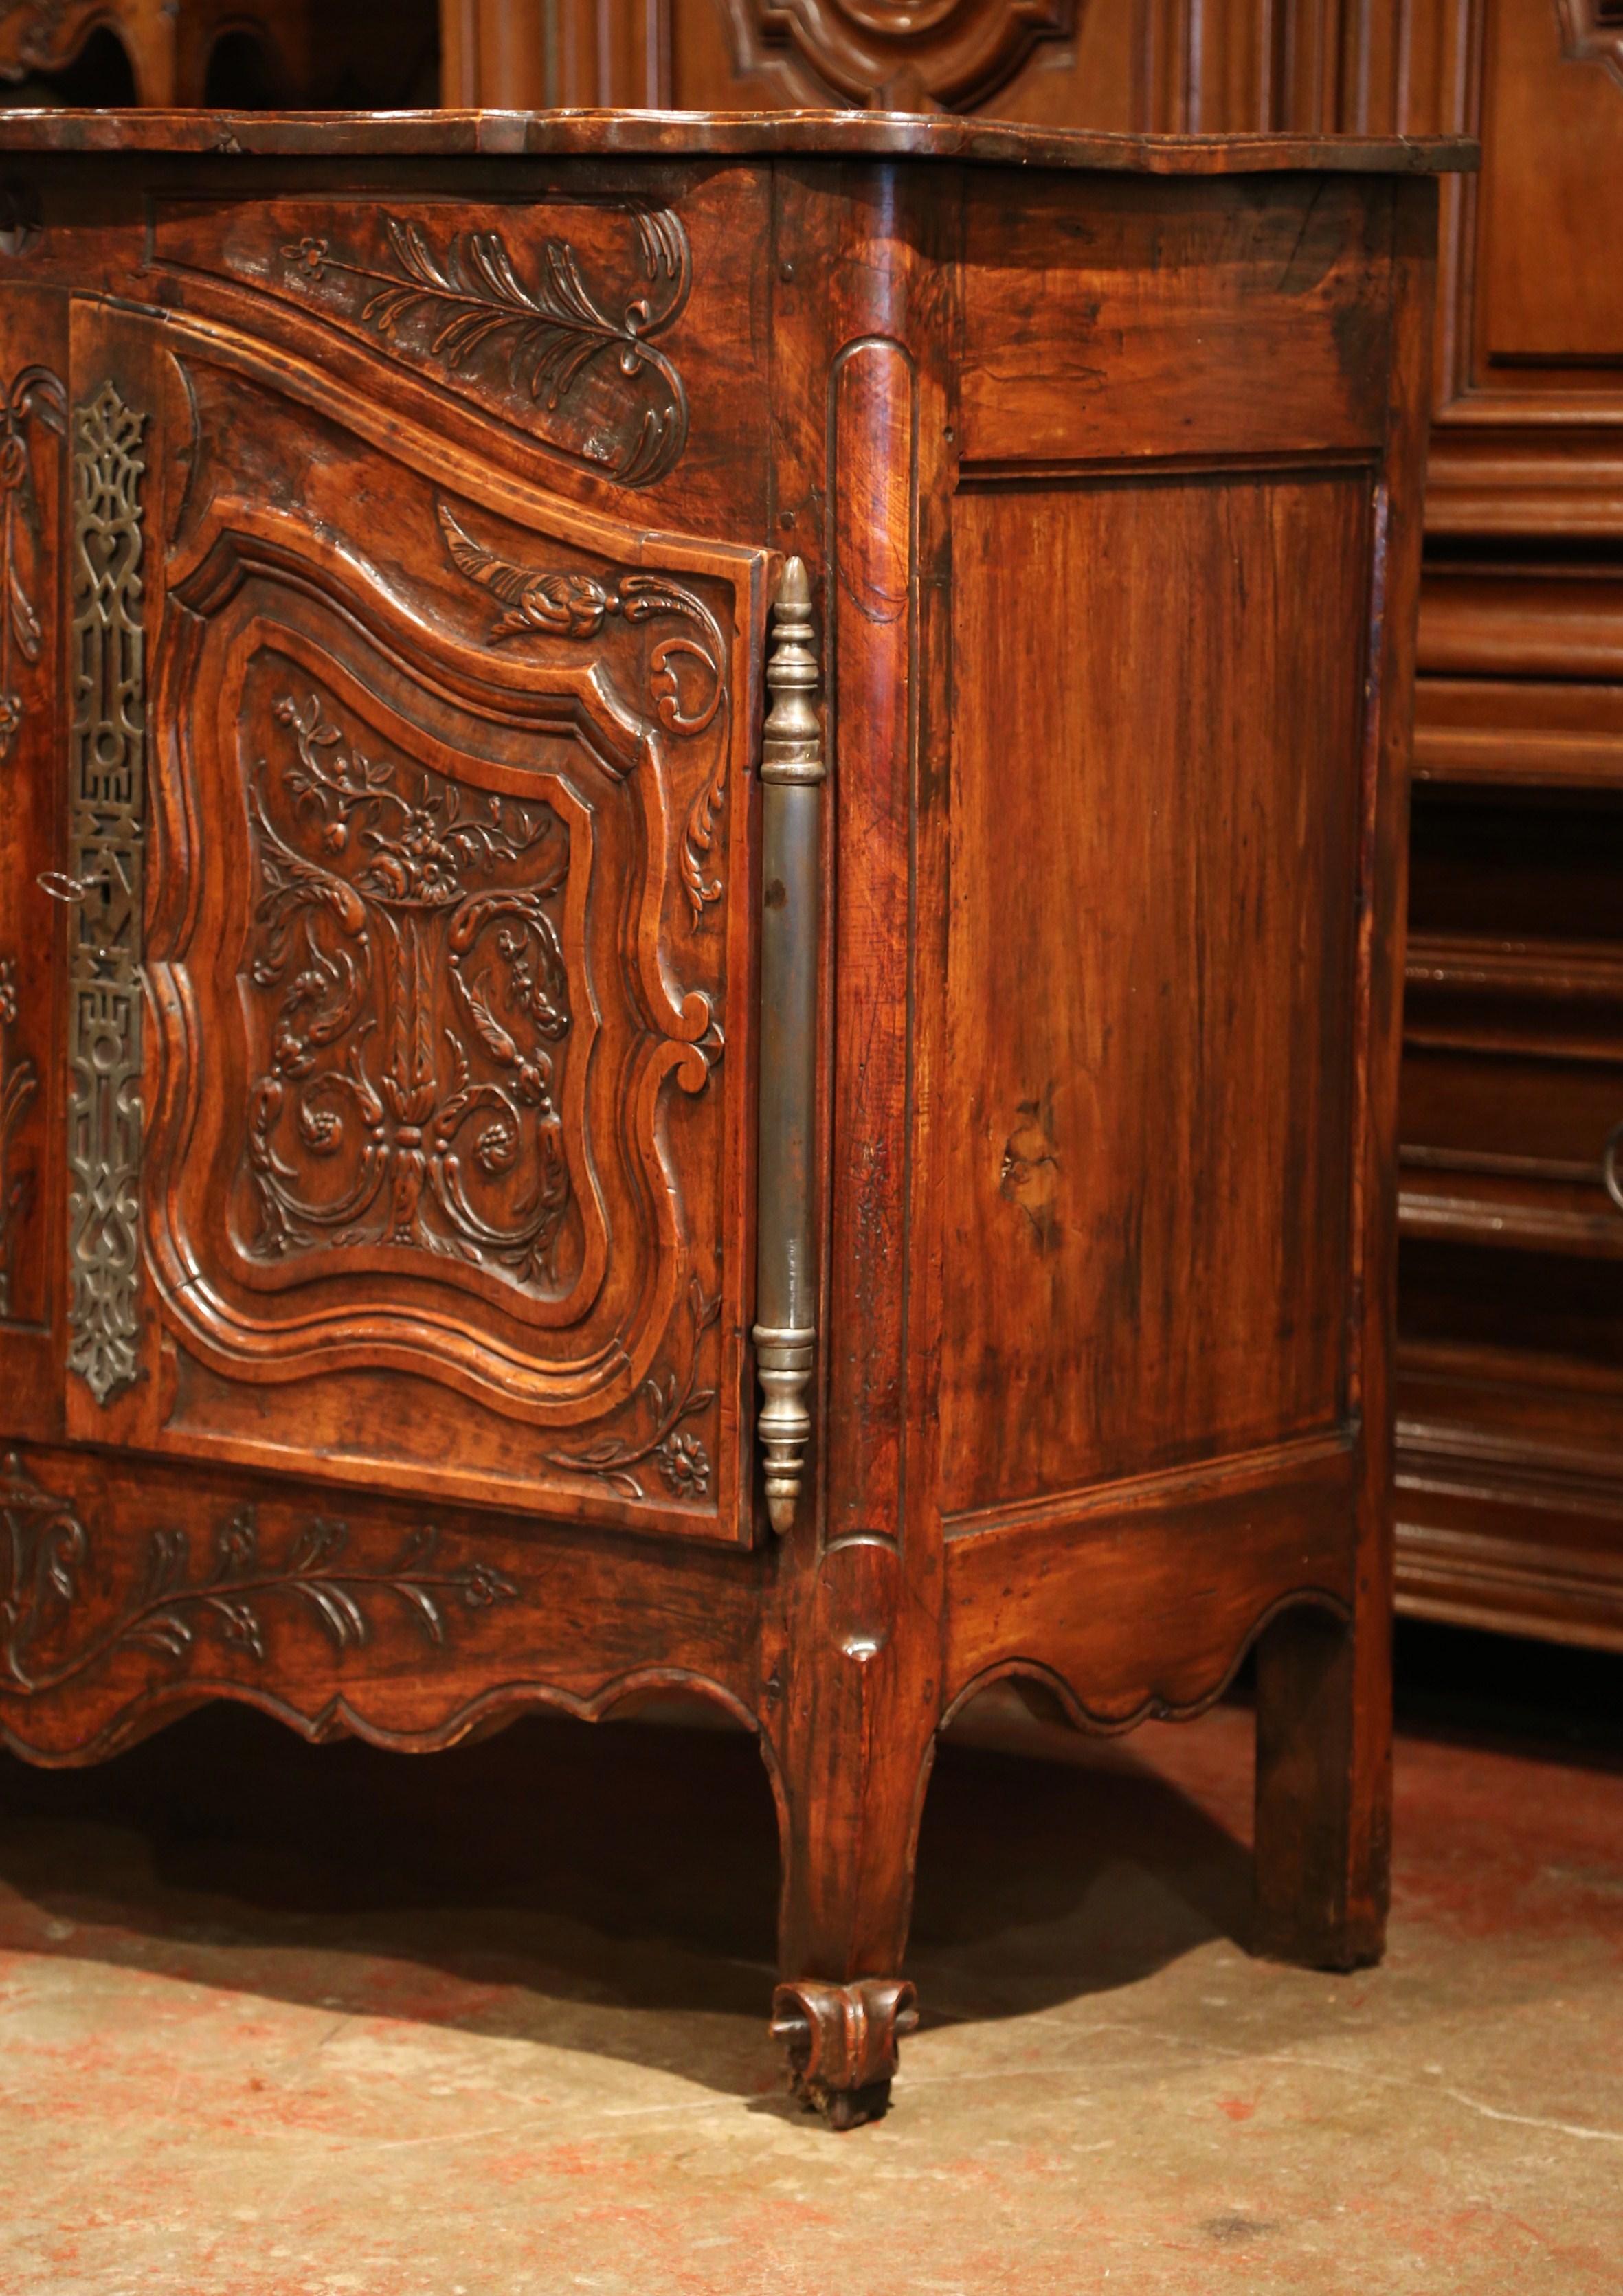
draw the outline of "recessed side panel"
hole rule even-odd
[[[943,1510],[966,1530],[1012,1506],[1173,1464],[1250,1451],[1334,1425],[1342,1415],[1351,1263],[1356,903],[1371,480],[1366,470],[1342,468],[1199,474],[963,492],[954,529],[955,740],[953,777],[941,1408]]]

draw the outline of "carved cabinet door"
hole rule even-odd
[[[70,1067],[87,1111],[70,1179],[81,1213],[67,1382],[70,1432],[633,1528],[731,1539],[749,1536],[742,1384],[750,1226],[750,771],[765,572],[761,553],[644,532],[580,509],[485,463],[456,431],[382,408],[363,388],[236,341],[165,347],[139,323],[96,320],[75,345],[74,455],[76,588],[75,875],[104,923],[105,886],[135,873],[145,1002],[125,1068],[92,1043],[98,982],[72,974]],[[143,821],[109,816],[95,779],[129,719],[133,681],[145,685]]]

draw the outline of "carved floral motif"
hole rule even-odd
[[[339,1652],[369,1644],[380,1600],[398,1603],[434,1648],[447,1645],[454,1611],[476,1612],[517,1596],[517,1588],[504,1574],[481,1560],[448,1568],[436,1560],[438,1532],[426,1528],[411,1531],[396,1558],[381,1565],[348,1562],[348,1526],[320,1517],[306,1521],[279,1561],[264,1553],[254,1510],[243,1507],[217,1526],[211,1559],[194,1576],[191,1543],[184,1531],[161,1527],[150,1535],[144,1571],[102,1630],[45,1662],[35,1658],[36,1643],[70,1615],[82,1595],[81,1575],[90,1562],[90,1538],[71,1501],[45,1489],[13,1453],[0,1466],[0,1697],[40,1698],[75,1682],[116,1653],[140,1647],[182,1666],[192,1659],[202,1628],[211,1626],[227,1646],[260,1663],[266,1660],[266,1605],[280,1602],[312,1619]]]
[[[651,693],[659,723],[680,737],[701,735],[714,724],[725,696],[724,639],[712,613],[690,590],[661,575],[625,572],[605,582],[578,571],[546,572],[502,558],[473,539],[442,503],[438,513],[451,559],[463,576],[485,588],[507,609],[492,629],[491,644],[532,634],[579,641],[596,637],[611,616],[634,625],[662,617],[683,618],[700,634],[668,636],[654,645],[649,665]],[[707,869],[717,841],[716,815],[725,789],[726,748],[722,742],[717,771],[702,783],[688,811],[680,860],[682,880],[695,924],[724,890],[722,878]],[[679,663],[699,664],[697,693],[684,695]]]
[[[0,959],[0,1320],[11,1313],[12,1250],[17,1228],[27,1210],[27,1182],[11,1176],[9,1156],[11,1142],[25,1107],[37,1090],[37,1076],[33,1062],[15,1052],[12,1033],[19,1016],[15,972],[12,959]]]
[[[715,1389],[696,1386],[701,1341],[719,1316],[719,1297],[705,1298],[696,1277],[690,1282],[688,1302],[692,1342],[684,1374],[660,1366],[643,1381],[638,1393],[648,1412],[648,1424],[640,1436],[606,1436],[580,1449],[546,1454],[546,1464],[601,1479],[627,1499],[643,1500],[648,1495],[635,1468],[652,1461],[669,1492],[678,1500],[703,1496],[709,1490],[712,1469],[707,1448],[697,1436],[683,1431],[682,1423],[709,1407],[715,1399]]]
[[[505,1267],[522,1283],[546,1286],[570,1191],[551,1053],[570,1029],[569,991],[558,931],[547,906],[568,874],[568,834],[548,805],[471,795],[447,777],[365,754],[328,714],[320,694],[283,693],[273,708],[295,751],[271,788],[263,767],[249,795],[260,886],[250,957],[254,988],[278,999],[267,1028],[269,1061],[250,1088],[245,1160],[258,1221],[250,1250],[269,1259],[325,1244],[408,1246]]]
[[[578,450],[582,459],[625,486],[646,485],[671,470],[685,446],[689,416],[684,389],[676,365],[649,340],[674,322],[686,300],[692,276],[686,230],[672,210],[632,208],[644,285],[608,299],[588,286],[576,249],[564,238],[548,238],[542,247],[539,279],[524,281],[500,232],[471,230],[454,234],[439,251],[416,222],[384,216],[385,252],[370,263],[321,235],[307,235],[280,250],[291,281],[311,290],[335,279],[357,281],[356,317],[391,346],[432,359],[454,373],[498,374],[508,392],[549,417],[572,406],[588,377],[599,386],[598,415]],[[653,405],[643,387],[651,376],[659,387]]]
[[[22,722],[23,706],[17,687],[18,662],[37,663],[43,647],[43,631],[33,592],[37,579],[42,533],[29,429],[34,419],[61,438],[66,428],[66,395],[61,381],[46,368],[34,365],[20,371],[12,382],[0,410],[0,762],[9,756]]]

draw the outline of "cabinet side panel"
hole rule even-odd
[[[1365,470],[1209,473],[963,493],[954,520],[956,754],[953,778],[950,1040],[946,1103],[958,1112],[947,1153],[942,1498],[948,1516],[964,1516],[1182,1461],[1224,1456],[1332,1425],[1342,1413],[1349,1286],[1355,913],[1371,482]]]

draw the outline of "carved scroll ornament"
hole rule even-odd
[[[451,559],[462,573],[488,590],[507,610],[494,625],[492,644],[530,634],[586,641],[597,636],[608,618],[617,616],[631,625],[666,617],[685,620],[693,633],[665,636],[653,648],[650,662],[651,695],[658,721],[668,731],[684,738],[702,734],[715,723],[726,698],[724,638],[712,613],[689,589],[663,576],[632,570],[604,583],[580,572],[548,572],[505,560],[473,540],[443,503],[438,512]],[[716,816],[725,791],[726,743],[718,742],[719,763],[693,800],[687,816],[680,863],[682,880],[695,924],[724,891],[723,878],[708,868],[717,840]],[[680,669],[696,663],[697,692],[684,697]]]
[[[263,773],[250,797],[260,887],[250,952],[252,985],[275,1003],[265,1030],[270,1058],[251,1088],[245,1161],[259,1226],[249,1247],[258,1257],[281,1258],[324,1244],[410,1246],[504,1266],[521,1284],[550,1286],[553,1245],[570,1196],[554,1077],[555,1053],[570,1029],[568,983],[552,903],[568,874],[569,837],[547,804],[473,798],[446,777],[365,753],[335,720],[321,694],[283,693],[273,706],[293,755],[274,777]]]

